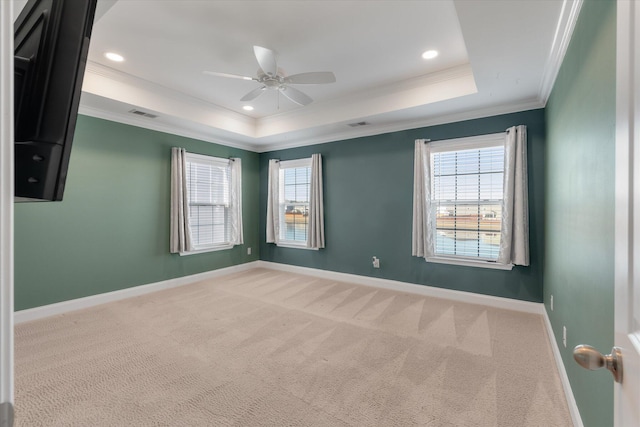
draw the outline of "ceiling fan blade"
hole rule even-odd
[[[258,63],[263,72],[267,75],[273,76],[277,76],[277,64],[275,54],[272,50],[262,47],[258,46],[254,46],[254,52]]]
[[[323,84],[332,83],[336,82],[336,78],[333,72],[308,72],[306,73],[301,73],[292,75],[285,78],[285,82],[291,84]]]
[[[266,86],[263,86],[253,90],[240,99],[241,102],[245,102],[250,101],[258,97],[266,88]]]
[[[204,74],[220,77],[234,78],[238,79],[251,80],[256,80],[257,82],[257,79],[252,77],[238,75],[225,73],[209,71],[203,71],[203,75]]]
[[[313,102],[313,99],[304,93],[294,88],[287,86],[281,86],[279,89],[282,94],[292,101],[302,106],[305,106]]]

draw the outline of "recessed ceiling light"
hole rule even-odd
[[[116,62],[122,62],[124,61],[124,57],[116,53],[112,52],[107,52],[106,54],[105,52],[105,57],[110,60]]]
[[[425,59],[432,59],[438,56],[438,51],[434,50],[428,50],[423,53],[422,56]]]
[[[245,105],[244,107],[243,105],[243,109],[246,111],[253,111],[254,109],[255,108],[249,105]]]

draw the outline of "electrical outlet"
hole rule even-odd
[[[567,346],[567,331],[566,326],[563,326],[563,344],[566,349]]]
[[[251,247],[248,247],[247,250],[247,255],[251,255],[252,254],[252,250]]]
[[[380,268],[380,259],[379,259],[375,256],[373,256],[372,261],[373,267],[376,268]]]
[[[550,297],[550,308],[552,312],[554,309],[554,298],[552,294]]]

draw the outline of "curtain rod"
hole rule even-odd
[[[223,157],[214,156],[216,155],[198,153],[189,151],[182,147],[171,147],[185,150],[185,152],[192,154],[203,156],[212,157],[216,157],[221,158]],[[229,156],[227,159],[234,162],[236,158]]]

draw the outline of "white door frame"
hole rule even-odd
[[[0,1],[0,91],[2,95],[0,101],[0,406],[0,427],[10,427],[12,423],[12,411],[14,400],[14,356],[13,351],[14,345],[13,326],[14,242],[13,238],[14,218],[14,145],[13,120],[14,64],[13,1]]]
[[[640,54],[636,53],[640,46],[640,7],[635,1],[623,0],[617,2],[616,91],[616,156],[615,189],[615,345],[622,349],[623,371],[622,383],[614,385],[614,426],[623,427],[640,424],[640,326],[637,321],[640,317],[640,96]]]

